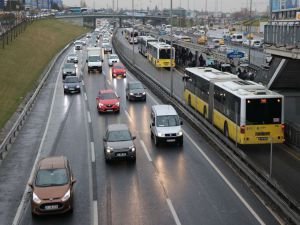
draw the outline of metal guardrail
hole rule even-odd
[[[164,102],[171,104],[176,108],[181,116],[190,123],[193,127],[199,131],[214,143],[220,150],[244,176],[259,188],[285,215],[289,221],[295,224],[300,224],[300,205],[289,196],[275,183],[265,173],[255,166],[253,162],[249,160],[243,152],[239,149],[218,130],[202,117],[195,111],[185,105],[183,101],[177,97],[171,96],[169,90],[154,79],[141,68],[137,65],[132,65],[129,55],[122,55],[125,54],[119,50],[122,49],[122,45],[114,34],[112,42],[116,52],[126,67],[154,93]]]
[[[287,121],[285,125],[285,137],[288,144],[293,146],[299,149],[300,149],[300,125],[298,124],[296,124],[290,121]]]
[[[43,86],[51,71],[58,58],[68,49],[73,42],[72,40],[64,49],[63,49],[58,53],[56,55],[48,65],[44,71],[42,78],[42,79],[32,95],[26,104],[21,113],[18,117],[16,121],[0,145],[0,163],[4,160],[11,146],[25,122],[26,119],[32,109],[38,95]]]

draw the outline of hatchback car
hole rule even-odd
[[[108,58],[108,62],[109,66],[111,66],[115,63],[118,63],[119,62],[119,58],[118,55],[114,54],[110,54]]]
[[[142,84],[141,82],[137,81],[127,82],[126,93],[126,97],[129,101],[132,100],[139,100],[146,101],[146,94],[145,89]]]
[[[104,153],[106,162],[108,162],[114,159],[123,158],[125,158],[131,160],[135,162],[136,158],[136,148],[133,141],[136,137],[132,135],[127,125],[125,124],[111,124],[110,126],[109,124],[105,135],[103,139],[104,149]]]
[[[67,57],[67,62],[70,63],[78,63],[78,58],[76,54],[69,54]]]
[[[120,111],[120,103],[119,98],[115,92],[115,91],[111,89],[106,89],[108,90],[100,90],[96,99],[97,109],[99,113],[104,112],[115,112],[119,113]]]
[[[112,49],[111,45],[107,43],[103,43],[102,46],[102,47],[104,54],[108,53],[112,54]]]
[[[67,76],[63,82],[64,90],[65,95],[67,93],[79,93],[81,92],[80,83],[80,79],[76,76]]]
[[[66,76],[76,76],[76,68],[74,64],[75,63],[65,63],[62,69],[62,76],[63,80],[64,80]]]
[[[39,161],[35,175],[32,181],[28,185],[32,188],[31,201],[31,207],[33,215],[51,214],[63,213],[73,210],[73,199],[74,185],[76,181],[71,170],[69,163],[66,157],[62,156],[56,156],[54,157],[49,157],[42,159]]]
[[[126,76],[126,70],[125,66],[121,63],[115,63],[114,65],[113,63],[112,72],[112,77],[115,78],[120,76],[121,77],[125,78]]]

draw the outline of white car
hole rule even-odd
[[[108,58],[108,62],[109,66],[111,66],[115,63],[118,63],[120,61],[118,55],[114,54],[110,54]]]
[[[132,38],[132,36],[129,41],[130,44],[137,44],[138,42],[138,41],[137,37]]]
[[[110,40],[107,38],[103,38],[102,41],[102,43],[110,43]]]

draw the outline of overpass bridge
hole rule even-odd
[[[168,18],[170,17],[164,16],[153,16],[147,15],[143,16],[136,14],[138,15],[132,15],[114,14],[110,14],[95,13],[91,14],[70,14],[56,15],[55,18],[69,21],[73,22],[75,21],[79,24],[90,27],[95,27],[96,25],[96,18],[109,18],[118,19],[119,21],[120,26],[122,26],[124,20],[132,19],[133,18],[137,19],[142,20],[143,24],[145,24],[147,20],[152,20],[154,24],[155,23],[167,23]]]

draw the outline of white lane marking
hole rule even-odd
[[[125,110],[125,113],[128,118],[130,121],[130,122],[134,122],[133,121],[127,110]]]
[[[172,214],[175,221],[175,224],[177,225],[181,225],[181,223],[176,212],[170,199],[168,197],[166,200],[170,210]]]
[[[83,87],[85,84],[83,79],[82,82]]]
[[[97,202],[95,199],[93,202],[93,225],[98,225],[98,211]]]
[[[87,111],[88,121],[88,123],[91,123],[91,116],[89,111]]]
[[[84,93],[84,98],[86,102],[88,100],[87,95],[88,94]]]
[[[210,159],[205,153],[190,136],[185,130],[183,130],[184,134],[197,149],[208,162],[219,175],[228,186],[240,200],[244,205],[250,212],[261,225],[265,224],[265,223],[257,214],[253,209],[241,195],[225,176],[218,168]]]
[[[48,118],[44,132],[39,146],[37,155],[33,166],[31,171],[29,180],[27,181],[29,182],[33,180],[33,178],[36,166],[40,157],[42,147],[43,147],[49,127],[50,122],[52,117],[55,99],[56,91],[57,93],[58,81],[60,76],[58,74],[57,77],[54,90],[54,91],[50,108],[50,112],[49,113]],[[30,189],[28,185],[26,185],[26,187],[22,197],[21,201],[19,205],[15,216],[13,221],[12,225],[16,225],[19,224],[19,220],[23,210],[25,209],[26,197],[27,193],[31,192],[30,191]],[[63,65],[64,64],[61,64],[60,69],[61,70]]]
[[[152,162],[152,159],[147,149],[147,148],[144,143],[143,140],[140,140],[140,142],[145,153],[149,161]]]
[[[112,85],[111,80],[107,80],[108,84],[111,86]]]
[[[92,142],[90,143],[91,149],[91,158],[92,162],[95,162],[95,153],[94,142]]]

